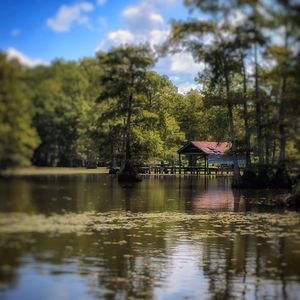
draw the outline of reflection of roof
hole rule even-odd
[[[191,141],[180,149],[178,153],[184,154],[185,153],[189,153],[192,151],[200,151],[207,155],[216,154],[222,154],[226,152],[230,148],[230,144],[226,142],[218,142],[198,141]]]
[[[226,191],[222,190],[224,191],[208,191],[203,194],[197,195],[192,199],[192,204],[193,210],[201,210],[222,211],[233,211],[234,209],[234,196],[231,190]]]

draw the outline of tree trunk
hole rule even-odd
[[[284,108],[283,101],[281,101],[279,108],[278,118],[279,120],[279,159],[278,164],[281,165],[285,165],[285,155],[286,137],[284,119]]]
[[[270,159],[270,141],[268,136],[266,136],[265,139],[265,162],[268,167],[269,167]]]
[[[276,138],[273,138],[272,151],[272,159],[271,164],[274,165],[275,163],[276,149]]]
[[[242,62],[243,82],[243,100],[244,100],[243,105],[244,125],[245,131],[245,135],[246,155],[246,170],[251,169],[251,148],[250,137],[249,118],[248,112],[247,95],[247,84],[246,71],[244,57],[242,57]]]
[[[233,165],[234,168],[233,173],[233,186],[239,186],[241,183],[241,178],[240,171],[238,163],[237,150],[237,144],[233,114],[233,110],[232,105],[230,98],[230,87],[227,69],[227,64],[225,60],[224,70],[224,74],[226,87],[226,96],[228,113],[230,126],[230,132],[232,144]]]
[[[241,182],[240,169],[239,169],[237,153],[237,144],[235,130],[234,120],[233,118],[232,105],[229,101],[227,104],[229,120],[230,125],[230,129],[232,144],[233,165],[234,166],[233,179],[233,186],[238,186]]]
[[[133,96],[131,93],[128,99],[127,108],[128,109],[126,121],[125,132],[125,159],[123,163],[119,174],[118,177],[119,182],[137,182],[142,180],[139,176],[136,168],[131,160],[132,156],[131,149],[131,126],[132,108]]]
[[[277,187],[290,188],[292,182],[290,177],[285,167],[286,158],[285,154],[286,142],[285,117],[285,101],[287,89],[287,66],[284,62],[282,73],[282,85],[280,99],[279,110],[278,114],[279,128],[279,166],[276,172],[275,177],[274,183]],[[288,33],[286,27],[285,44],[285,49],[287,49]]]
[[[258,67],[257,48],[257,44],[256,42],[254,46],[255,58],[255,98],[256,118],[256,125],[257,139],[257,143],[258,159],[259,165],[263,165],[263,154],[262,139],[262,135],[261,116],[261,105],[259,97],[259,91],[258,72]]]
[[[282,86],[281,91],[280,99],[278,116],[279,126],[279,147],[280,145],[279,152],[279,162],[278,160],[279,165],[283,167],[285,166],[286,154],[285,152],[286,148],[286,140],[285,119],[285,106],[284,99],[286,94],[287,80],[287,68],[286,63],[284,63],[283,70]],[[286,28],[285,43],[285,49],[287,49],[288,34]]]
[[[109,139],[110,147],[111,163],[111,168],[115,168],[116,167],[115,163],[114,148],[114,141],[112,131],[112,127],[110,124],[109,129],[110,135]]]
[[[133,97],[131,93],[128,100],[128,108],[126,124],[125,131],[125,161],[130,160],[131,160],[131,126],[132,108],[132,103]]]

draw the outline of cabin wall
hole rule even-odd
[[[209,154],[208,159],[209,164],[213,164],[228,165],[232,165],[233,163],[233,159],[231,155],[210,155]],[[246,163],[246,157],[243,155],[238,155],[238,163],[240,166],[244,166]]]

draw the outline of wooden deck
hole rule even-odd
[[[219,175],[230,174],[234,171],[233,170],[231,166],[221,167],[206,167],[208,168],[195,166],[190,167],[168,166],[146,166],[144,167],[140,167],[139,169],[140,173],[149,174],[180,174],[209,175]]]

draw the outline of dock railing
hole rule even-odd
[[[193,166],[163,165],[165,166],[159,165],[147,165],[139,168],[139,173],[146,174],[179,174],[210,175],[221,175],[230,174],[234,171],[233,170],[232,166],[210,166],[206,168],[201,166]]]

